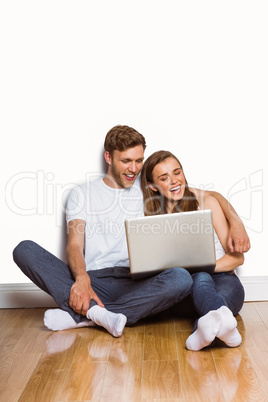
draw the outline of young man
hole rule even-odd
[[[129,274],[129,266],[124,224],[125,218],[143,215],[143,203],[138,174],[142,167],[146,145],[144,137],[130,126],[116,126],[107,133],[104,144],[106,161],[108,165],[108,171],[105,177],[74,188],[70,194],[67,206],[68,240],[66,252],[68,265],[58,259],[35,243],[30,241],[23,241],[15,249],[13,254],[15,262],[34,283],[53,297],[60,309],[49,310],[45,313],[44,322],[47,327],[53,330],[58,330],[92,325],[96,324],[104,327],[114,336],[120,336],[126,324],[131,325],[143,318],[167,309],[183,300],[190,292],[192,280],[188,272],[180,268],[171,269],[144,280],[133,281]],[[226,200],[217,195],[230,224],[232,239],[240,249],[246,251],[248,240],[243,226],[234,213],[230,213],[230,207]]]

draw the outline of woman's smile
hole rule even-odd
[[[152,188],[155,191],[159,191],[167,200],[176,201],[180,200],[184,196],[185,183],[185,179],[183,171],[180,165],[176,159],[170,157],[159,163],[154,167],[152,174],[153,176],[153,181]]]

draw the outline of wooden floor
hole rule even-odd
[[[217,345],[213,348],[198,352],[186,351],[185,342],[191,331],[193,323],[192,319],[178,319],[171,316],[146,321],[132,328],[126,328],[121,338],[114,338],[98,327],[63,331],[53,333],[45,329],[42,322],[44,309],[0,310],[0,348],[1,352],[0,371],[0,401],[12,402],[17,401],[33,402],[52,401],[157,401],[268,401],[268,302],[245,303],[238,319],[238,327],[244,340],[241,346],[233,349]]]

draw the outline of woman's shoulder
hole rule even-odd
[[[203,190],[194,188],[190,188],[190,190],[195,196],[201,209],[212,209],[217,207],[218,202],[215,197],[212,196],[207,194],[207,192]]]
[[[199,203],[199,200],[203,197],[204,191],[201,190],[196,188],[189,187],[189,190],[194,194],[198,201]]]
[[[210,195],[205,195],[204,198],[203,203],[205,208],[208,209],[215,209],[219,207],[220,207],[220,205],[216,198]]]

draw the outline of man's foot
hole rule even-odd
[[[127,317],[124,315],[120,313],[118,314],[111,312],[104,308],[97,305],[95,305],[89,309],[87,313],[87,318],[91,320],[96,324],[103,327],[111,334],[115,337],[120,337],[122,334],[127,321]]]
[[[52,310],[47,310],[44,315],[44,325],[49,329],[54,331],[70,329],[77,328],[93,326],[95,325],[93,322],[87,319],[86,320],[79,323],[78,323],[73,319],[69,313],[63,310],[59,309],[50,309]]]
[[[198,351],[211,344],[217,335],[221,324],[221,317],[219,312],[215,310],[212,310],[204,316],[200,317],[198,321],[198,325],[197,329],[194,333],[190,335],[186,341],[186,346],[188,350]]]

